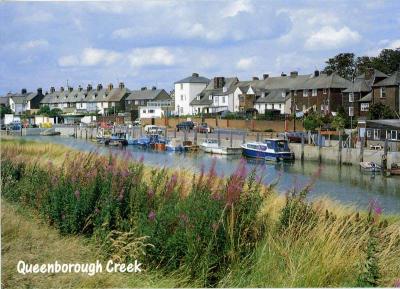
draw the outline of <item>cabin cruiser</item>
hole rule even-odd
[[[127,135],[128,134],[120,132],[122,133],[116,133],[112,134],[110,138],[105,139],[104,142],[105,145],[112,145],[116,146],[121,145],[123,146],[128,145]]]
[[[380,172],[382,167],[373,162],[360,162],[360,166],[362,170],[369,172]]]
[[[248,157],[257,158],[261,158],[266,160],[277,161],[290,161],[294,160],[294,153],[290,151],[287,140],[281,139],[266,139],[262,142],[249,142],[242,145],[241,146],[243,150],[242,152],[244,156]]]
[[[173,139],[168,140],[165,147],[166,151],[171,151],[180,152],[184,151],[184,149],[183,144],[181,140],[176,138],[171,138]]]
[[[239,154],[241,153],[241,149],[237,148],[223,147],[219,144],[218,140],[214,139],[208,139],[201,143],[200,145],[200,149],[207,153],[218,154],[226,155]]]

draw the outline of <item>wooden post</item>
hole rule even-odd
[[[242,143],[244,144],[246,141],[246,131],[244,131],[242,137]]]
[[[194,130],[194,144],[197,145],[197,130]]]
[[[230,147],[233,147],[233,130],[230,130]]]
[[[220,129],[218,129],[217,134],[218,141],[218,145],[219,147],[221,143],[220,138]]]
[[[174,138],[176,138],[177,129],[175,127],[174,132]]]
[[[257,142],[259,142],[260,137],[259,133],[257,133],[256,138],[257,138]]]
[[[187,129],[184,129],[184,141],[187,141]]]
[[[382,156],[382,164],[381,162],[382,171],[386,171],[387,169],[387,161],[388,145],[388,139],[386,134],[386,136],[384,146],[384,152]]]
[[[362,137],[360,139],[360,148],[359,161],[362,162],[363,162],[364,145],[364,139],[366,138]]]
[[[342,133],[343,132],[339,131],[339,140],[338,155],[338,164],[341,165],[342,163]]]
[[[87,141],[88,137],[87,128],[86,130],[85,128],[85,138]]]
[[[322,137],[320,131],[318,131],[318,156],[319,163],[323,162],[322,161],[321,149],[322,145]]]
[[[144,127],[140,126],[140,138],[143,134],[143,128]]]
[[[304,160],[304,152],[305,138],[304,133],[301,133],[301,162],[305,161]]]

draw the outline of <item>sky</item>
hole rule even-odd
[[[308,74],[317,69],[323,69],[326,59],[342,52],[352,52],[358,55],[376,56],[382,48],[400,48],[400,1],[364,1],[324,1],[296,0],[270,1],[266,0],[194,1],[173,0],[96,2],[92,1],[80,2],[0,2],[0,95],[20,91],[22,87],[34,92],[40,86],[46,92],[50,86],[82,86],[123,82],[129,89],[138,89],[144,86],[155,86],[169,90],[173,89],[173,83],[196,72],[209,78],[216,76],[237,77],[241,80],[247,80],[254,76],[262,77],[263,72],[275,76],[295,70],[302,74]]]

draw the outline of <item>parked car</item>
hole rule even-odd
[[[285,134],[287,138],[290,143],[301,143],[301,139],[303,132],[285,132],[287,133],[281,133],[277,135],[280,137],[285,138]]]
[[[133,123],[133,126],[141,126],[141,120],[140,119],[136,119]]]
[[[146,125],[144,128],[145,133],[152,134],[161,134],[163,132],[163,128],[155,125]]]
[[[207,125],[209,124],[205,123],[201,123],[201,124],[195,127],[195,131],[197,131],[199,133],[211,133],[215,130],[211,127]]]
[[[176,125],[177,131],[182,130],[192,130],[194,127],[194,123],[191,121],[183,121],[185,122],[181,122]]]

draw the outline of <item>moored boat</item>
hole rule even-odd
[[[393,163],[391,166],[390,170],[390,174],[393,175],[400,175],[400,163]]]
[[[214,139],[208,139],[201,143],[200,145],[200,149],[207,153],[215,154],[228,155],[239,154],[243,151],[242,150],[241,148],[237,148],[225,147],[219,145],[218,140]]]
[[[104,142],[105,145],[116,146],[124,146],[128,145],[128,141],[126,138],[126,133],[113,133],[110,138],[105,139]]]
[[[362,170],[370,172],[380,172],[382,167],[373,162],[360,162],[360,166]]]
[[[173,139],[168,140],[165,147],[166,151],[171,151],[182,152],[184,150],[183,145],[181,140],[176,138],[171,138]]]
[[[287,141],[282,139],[267,139],[263,142],[249,142],[242,145],[241,146],[243,150],[242,152],[244,156],[254,158],[261,158],[266,160],[277,161],[293,161],[295,157],[293,152],[290,151]]]

